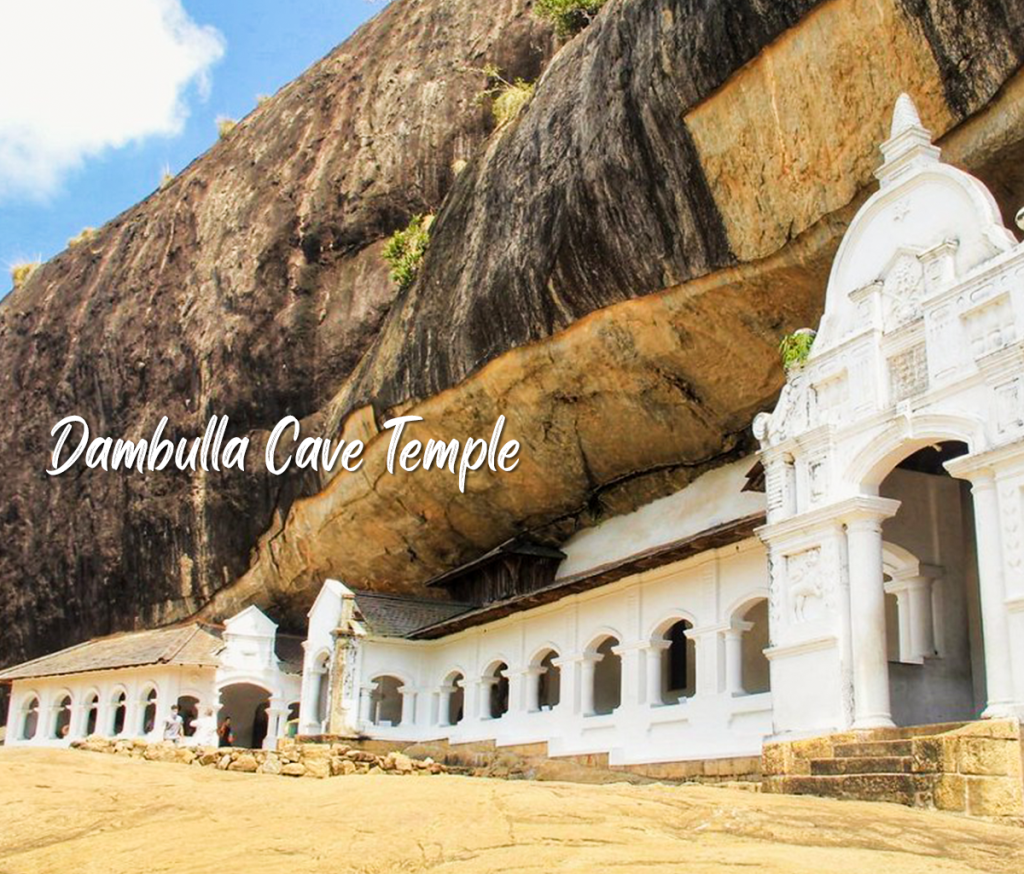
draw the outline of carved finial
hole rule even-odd
[[[883,165],[875,172],[883,188],[893,184],[917,168],[938,162],[940,157],[940,150],[931,144],[931,132],[924,128],[914,103],[908,94],[902,93],[897,100],[893,112],[890,137],[881,147],[884,158]]]
[[[1018,228],[1024,231],[1024,206],[1017,213],[1015,218],[1015,222]]]
[[[893,114],[890,136],[892,138],[905,131],[912,128],[923,128],[918,111],[911,97],[906,93],[902,93],[897,100]]]

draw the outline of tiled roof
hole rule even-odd
[[[387,637],[404,637],[419,629],[445,621],[472,608],[472,605],[446,601],[415,598],[364,591],[354,591],[357,609],[361,615],[367,630],[371,635]]]
[[[195,623],[189,625],[117,634],[85,642],[0,671],[0,681],[4,681],[159,664],[174,664],[204,666],[218,666],[216,654],[223,645],[219,629]]]

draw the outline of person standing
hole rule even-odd
[[[233,746],[234,740],[234,734],[230,716],[226,716],[217,731],[219,744],[220,747],[228,747]]]
[[[211,747],[219,745],[218,728],[215,714],[213,708],[208,706],[203,710],[202,715],[194,720],[194,734],[192,739],[195,745],[202,747]]]
[[[179,713],[179,706],[176,704],[171,706],[170,715],[164,720],[163,733],[163,741],[176,744],[180,743],[183,732],[183,719]]]

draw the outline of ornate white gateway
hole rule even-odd
[[[857,213],[833,263],[821,325],[806,360],[791,367],[777,408],[754,420],[766,475],[767,523],[759,532],[769,555],[771,667],[775,729],[779,733],[892,725],[895,709],[928,714],[941,713],[943,701],[970,694],[985,717],[1024,715],[1024,540],[1021,527],[1024,443],[1024,248],[1002,223],[996,201],[980,181],[940,160],[909,96],[898,100],[876,192]],[[889,542],[892,530],[914,544]],[[947,475],[970,482],[970,495]]]

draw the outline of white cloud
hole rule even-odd
[[[188,113],[186,97],[190,85],[196,84],[202,97],[209,92],[208,70],[224,54],[225,40],[215,28],[196,25],[177,0],[34,0],[0,3],[0,199],[19,197],[44,198],[58,188],[65,175],[91,156],[154,135],[172,136],[181,132]]]

